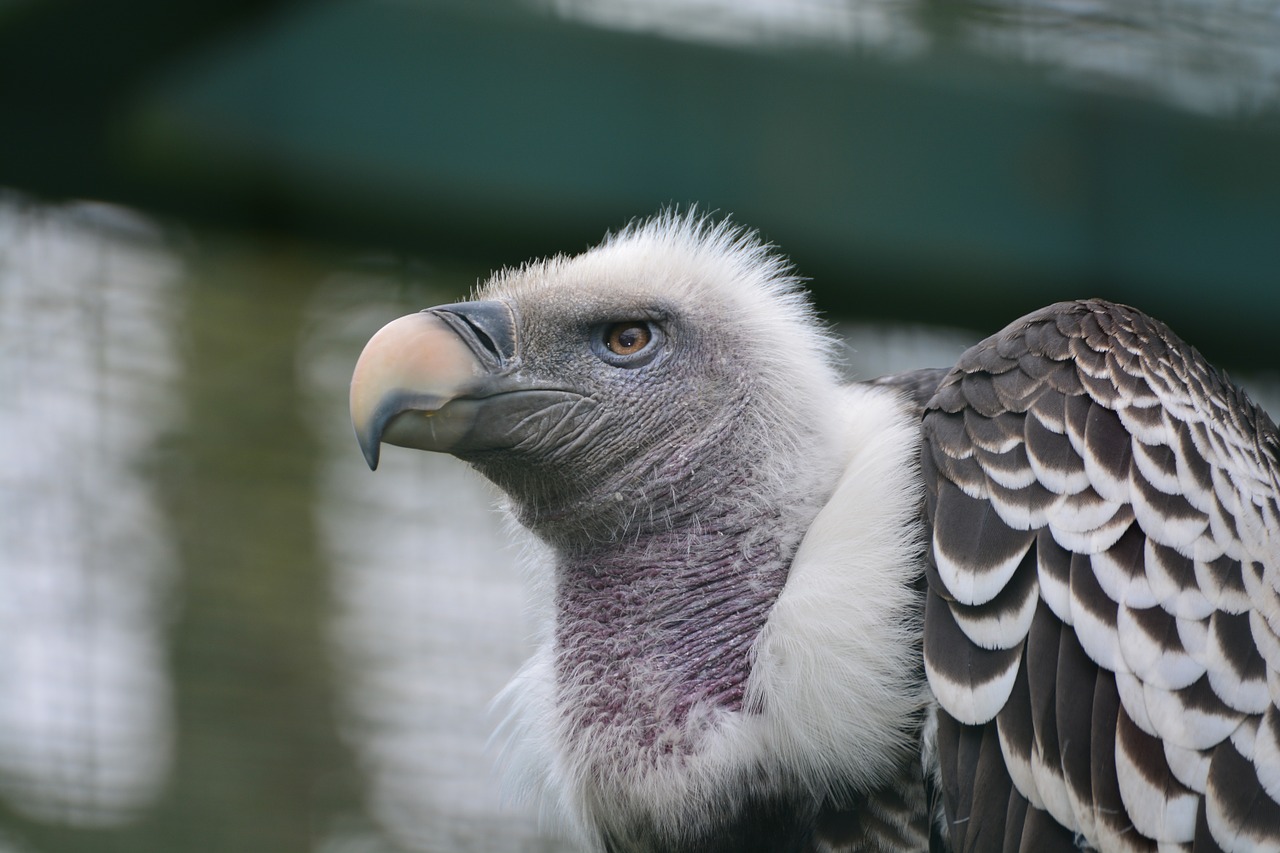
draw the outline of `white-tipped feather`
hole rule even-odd
[[[1102,553],[1115,545],[1127,530],[1132,519],[1131,513],[1120,511],[1097,526],[1083,531],[1070,530],[1050,522],[1048,528],[1055,541],[1065,549],[1075,553],[1092,555]]]
[[[934,667],[929,658],[925,658],[925,671],[935,698],[955,719],[967,725],[978,725],[991,721],[1005,704],[1013,688],[1019,669],[1019,658],[1011,656],[1006,667],[994,677],[981,682],[953,679],[944,671]]]
[[[1079,831],[1072,802],[1061,768],[1053,763],[1045,760],[1039,749],[1034,749],[1030,765],[1036,785],[1036,789],[1043,803],[1044,809],[1066,828],[1073,832]]]
[[[1119,565],[1113,552],[1105,551],[1092,555],[1090,562],[1100,586],[1110,599],[1118,604],[1140,609],[1149,608],[1158,604],[1158,598],[1153,592],[1145,574],[1132,574],[1131,567]]]
[[[1211,778],[1207,786],[1205,799],[1206,823],[1213,839],[1225,853],[1274,853],[1274,832],[1265,835],[1261,832],[1240,825],[1234,818],[1235,814],[1228,792],[1224,792]]]
[[[1134,453],[1133,457],[1137,473],[1162,493],[1172,495],[1179,493],[1179,481],[1175,470],[1171,472],[1159,464],[1157,459],[1169,451],[1166,444],[1153,445],[1141,440],[1136,440],[1131,443]]]
[[[1017,502],[1009,500],[998,494],[989,494],[984,492],[972,496],[988,500],[1002,521],[1014,530],[1033,530],[1044,526],[1052,513],[1066,499],[1066,495],[1058,495],[1055,501],[1047,506]]]
[[[1177,691],[1167,691],[1145,683],[1143,690],[1145,705],[1154,731],[1157,737],[1188,749],[1210,749],[1229,736],[1240,723],[1242,715],[1225,708],[1222,712],[1208,711],[1190,706]]]
[[[1015,609],[1000,608],[989,614],[980,610],[975,614],[965,613],[954,607],[952,613],[958,626],[974,644],[983,649],[1010,649],[1023,642],[1031,625],[1039,599],[1038,583],[1030,583],[1024,596]]]
[[[1003,723],[998,721],[997,726],[998,740],[1007,770],[1014,785],[1033,807],[1044,809],[1044,801],[1038,789],[1037,777],[1032,768],[1032,756],[1022,756],[1014,747]]]
[[[1091,485],[1104,499],[1119,503],[1127,503],[1131,501],[1131,486],[1128,478],[1118,478],[1104,465],[1099,463],[1092,452],[1086,447],[1081,454],[1086,473]]]
[[[1210,763],[1210,755],[1204,751],[1180,747],[1166,740],[1163,744],[1166,760],[1172,773],[1182,784],[1195,791],[1203,793],[1206,786]]]
[[[1198,587],[1182,585],[1178,576],[1180,570],[1173,564],[1181,558],[1175,552],[1157,547],[1149,538],[1144,545],[1144,565],[1148,582],[1161,607],[1179,619],[1204,620],[1214,611],[1213,606]]]
[[[1154,737],[1160,736],[1152,719],[1148,710],[1143,684],[1140,680],[1131,673],[1115,673],[1115,680],[1122,707],[1132,721],[1144,732]]]
[[[1254,742],[1253,762],[1263,789],[1273,800],[1280,802],[1280,710],[1273,704],[1266,712],[1257,732]]]
[[[1205,674],[1205,666],[1184,651],[1168,648],[1148,634],[1137,622],[1139,614],[1129,607],[1122,606],[1118,607],[1116,631],[1119,649],[1127,667],[1144,682],[1169,690],[1181,689],[1188,686]]]
[[[1116,768],[1121,797],[1135,828],[1147,837],[1158,841],[1185,842],[1194,839],[1196,812],[1200,797],[1188,790],[1178,790],[1175,785],[1168,786],[1152,784],[1130,754],[1118,734],[1115,749]]]
[[[1148,398],[1152,402],[1147,405],[1138,405],[1134,400],[1128,405],[1117,407],[1116,412],[1122,423],[1138,442],[1150,446],[1168,444],[1168,423],[1161,417],[1152,421],[1147,415],[1147,410],[1157,404],[1154,398]]]
[[[1107,623],[1092,610],[1075,597],[1073,588],[1073,594],[1071,611],[1080,645],[1094,662],[1113,672],[1122,673],[1131,671],[1120,648],[1120,639],[1116,627]]]
[[[1065,624],[1069,626],[1074,624],[1074,617],[1072,611],[1072,603],[1069,579],[1058,575],[1046,567],[1043,556],[1037,553],[1037,576],[1041,598],[1057,618]]]
[[[971,554],[951,554],[935,539],[934,544],[934,555],[940,578],[955,600],[967,605],[985,604],[995,597],[1009,581],[1021,562],[1024,554],[1016,553],[990,566],[981,574],[972,571]]]

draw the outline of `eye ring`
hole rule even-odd
[[[598,327],[593,338],[593,347],[598,357],[606,363],[616,367],[632,368],[639,367],[652,361],[662,349],[663,337],[662,329],[654,322],[642,318],[605,323]]]

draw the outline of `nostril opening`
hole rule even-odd
[[[502,354],[497,343],[486,330],[464,314],[457,314],[474,334],[478,342],[497,360],[502,361]]]
[[[435,314],[451,326],[467,343],[478,359],[489,363],[493,367],[504,365],[514,357],[516,349],[514,318],[511,309],[504,303],[497,301],[477,301],[451,304],[425,310]]]

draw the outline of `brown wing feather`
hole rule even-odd
[[[1198,850],[1280,849],[1280,437],[1267,415],[1163,325],[1130,308],[1096,300],[1056,304],[1019,321],[968,351],[941,384],[925,412],[923,463],[932,536],[925,641],[926,668],[939,704],[937,746],[951,839],[957,851],[1069,848],[1080,841],[1103,851]]]

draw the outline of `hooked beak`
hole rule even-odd
[[[512,367],[517,351],[515,315],[504,301],[484,301],[436,307],[392,321],[374,335],[364,349],[356,365],[350,387],[351,416],[357,439],[370,469],[377,469],[381,442],[420,449],[445,452],[489,449],[503,445],[506,430],[498,429],[517,405],[492,403],[500,398],[530,396],[514,392],[533,390],[515,376]],[[481,414],[498,415],[497,423],[486,423]]]

